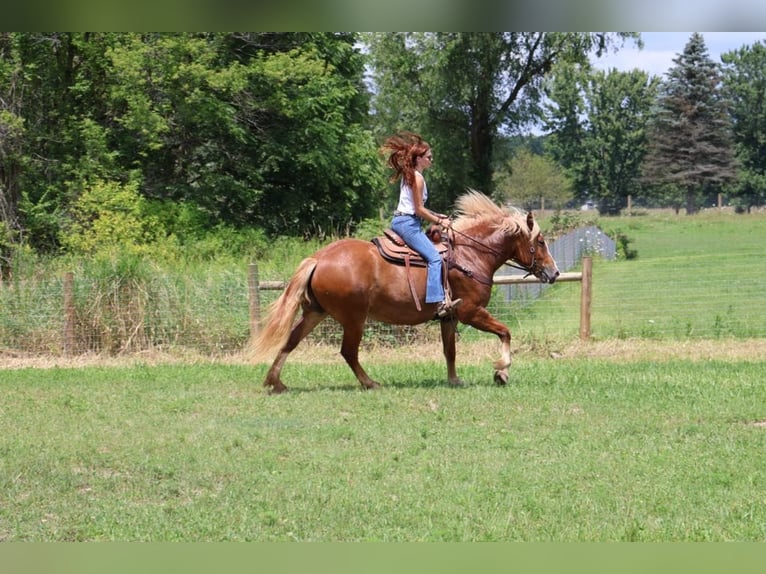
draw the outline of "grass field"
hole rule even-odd
[[[90,366],[81,368],[13,369],[0,372],[0,541],[224,541],[637,541],[722,540],[761,541],[766,539],[766,468],[761,457],[766,447],[766,364],[752,357],[719,359],[667,357],[662,360],[565,357],[556,361],[525,353],[517,359],[508,388],[491,384],[491,368],[480,351],[463,359],[460,371],[468,386],[456,390],[445,386],[443,363],[421,359],[411,363],[367,358],[370,374],[387,384],[381,392],[362,392],[347,367],[337,360],[301,358],[287,365],[283,375],[294,391],[284,396],[268,396],[259,385],[265,368],[231,364]]]
[[[625,233],[638,253],[638,259],[610,261],[593,258],[592,335],[597,340],[636,338],[680,340],[766,337],[766,314],[760,311],[766,307],[766,261],[763,243],[766,214],[741,215],[713,212],[690,216],[665,213],[637,217],[601,218],[598,223],[605,229]],[[563,283],[549,288],[542,300],[534,305],[520,309],[512,307],[498,313],[520,337],[565,339],[577,336],[579,324],[580,283]]]
[[[468,385],[458,389],[448,388],[440,347],[433,337],[400,346],[370,338],[360,357],[371,376],[385,384],[380,392],[363,392],[333,346],[301,345],[282,374],[292,393],[269,397],[260,385],[267,367],[246,365],[236,354],[217,360],[189,351],[166,356],[150,352],[121,356],[86,355],[69,358],[13,352],[0,353],[0,541],[766,541],[766,313],[766,263],[762,256],[764,215],[705,214],[694,217],[668,215],[607,219],[602,224],[628,234],[639,254],[638,260],[594,261],[593,341],[577,341],[578,283],[557,284],[534,306],[497,312],[513,329],[516,358],[507,388],[491,384],[491,365],[500,350],[495,337],[462,328],[458,345],[458,372]]]

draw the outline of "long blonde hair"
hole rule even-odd
[[[401,178],[412,188],[415,183],[415,166],[418,158],[424,155],[431,149],[429,144],[418,134],[411,132],[401,132],[388,138],[381,148],[381,153],[388,154],[386,165],[395,171],[390,180],[393,183]]]

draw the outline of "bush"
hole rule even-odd
[[[83,191],[79,198],[73,203],[70,222],[62,232],[61,242],[67,251],[75,254],[92,255],[117,249],[144,255],[148,251],[150,246],[162,237],[162,229],[156,216],[151,215],[148,211],[145,199],[140,195],[138,181],[123,183],[112,181],[98,180]]]

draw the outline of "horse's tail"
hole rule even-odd
[[[263,362],[276,351],[282,348],[286,343],[291,332],[295,316],[303,300],[307,298],[309,282],[317,263],[315,258],[306,258],[300,264],[281,295],[269,308],[266,320],[259,333],[252,341],[250,345],[249,356],[253,362]]]

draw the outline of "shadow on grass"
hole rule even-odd
[[[345,380],[328,383],[317,383],[303,384],[299,382],[291,384],[285,381],[287,388],[286,394],[320,393],[339,392],[384,393],[389,390],[424,389],[453,389],[457,391],[479,386],[476,382],[463,380],[463,386],[454,386],[449,384],[445,378],[425,378],[411,379],[393,378],[389,380],[376,380],[381,386],[377,389],[365,389],[358,382]],[[266,394],[271,394],[265,389]]]

